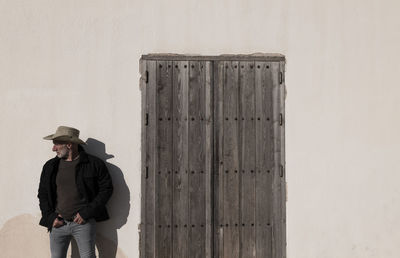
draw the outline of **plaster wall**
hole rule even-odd
[[[140,215],[140,122],[139,58],[143,53],[173,53],[210,55],[227,54],[247,54],[256,52],[281,53],[287,56],[286,82],[288,91],[286,102],[286,149],[288,192],[287,223],[288,258],[399,258],[400,220],[400,204],[398,148],[400,143],[399,88],[400,31],[399,2],[394,0],[361,0],[333,1],[305,0],[294,1],[244,0],[197,1],[187,0],[154,1],[119,0],[77,1],[24,0],[12,1],[0,0],[0,205],[0,257],[49,257],[47,230],[38,226],[39,210],[36,196],[41,168],[44,162],[53,156],[50,142],[42,140],[43,136],[53,133],[58,125],[69,125],[80,129],[83,140],[90,138],[89,150],[101,156],[112,155],[107,161],[116,183],[116,193],[110,203],[113,219],[101,226],[103,246],[112,247],[109,251],[117,257],[138,257],[138,227]]]

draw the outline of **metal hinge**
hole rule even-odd
[[[279,84],[282,84],[283,82],[283,74],[281,71],[279,74]]]
[[[146,78],[145,79],[146,85],[149,81],[149,73],[147,70],[145,73]]]
[[[147,112],[146,114],[146,118],[145,125],[148,126],[149,118],[149,116]]]
[[[146,166],[146,169],[145,178],[148,179],[148,166]]]
[[[280,123],[279,121],[281,127],[283,124],[283,116],[281,112],[280,115]]]
[[[280,165],[280,177],[283,177],[284,175],[284,169],[283,165]]]

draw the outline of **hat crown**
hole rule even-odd
[[[80,130],[70,127],[64,126],[59,126],[56,131],[55,135],[53,135],[57,137],[62,136],[79,137]]]

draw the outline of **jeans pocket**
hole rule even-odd
[[[52,230],[56,230],[61,228],[65,225],[64,224],[58,227],[52,227]]]

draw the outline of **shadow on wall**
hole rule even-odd
[[[35,217],[35,216],[28,214],[21,214],[23,215],[15,216],[7,221],[0,230],[0,257],[24,257],[37,258],[50,257],[49,236],[48,238],[47,229],[38,225],[40,216]]]
[[[105,143],[92,138],[88,138],[86,146],[83,146],[86,152],[102,159],[105,163],[109,171],[113,181],[114,190],[112,196],[108,202],[107,207],[110,217],[110,219],[106,221],[97,223],[96,246],[99,254],[99,258],[116,258],[118,246],[118,237],[117,230],[126,224],[130,209],[130,191],[124,179],[124,176],[120,168],[108,162],[107,160],[113,158],[114,156],[106,153]],[[79,252],[75,241],[72,241],[71,246],[72,246],[71,255],[72,258],[79,258]]]

